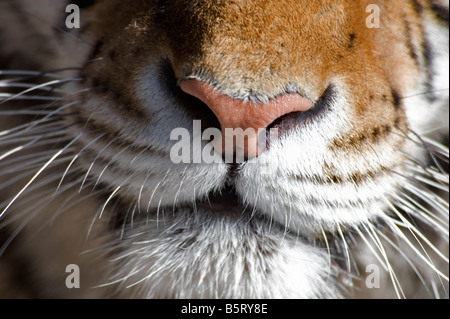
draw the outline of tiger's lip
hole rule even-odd
[[[294,235],[297,240],[301,240],[306,244],[310,244],[311,240],[310,236],[303,234],[297,229],[292,229],[289,225],[272,218],[268,212],[256,207],[250,203],[246,203],[241,195],[235,190],[233,186],[227,185],[219,191],[213,192],[206,198],[196,200],[194,205],[192,202],[177,206],[180,211],[186,209],[195,214],[207,214],[211,217],[221,222],[229,223],[234,226],[237,223],[246,225],[251,221],[273,233],[282,234],[283,236]],[[173,213],[173,207],[169,206],[166,208]]]
[[[250,214],[254,216],[257,210],[254,206],[244,202],[241,196],[236,191],[233,186],[228,185],[219,190],[211,192],[208,196],[196,199],[188,202],[180,203],[175,207],[178,209],[188,209],[195,213],[203,211],[208,211],[213,213],[213,215],[219,218],[238,218]],[[168,205],[167,209],[173,212],[173,206]],[[259,215],[263,215],[265,214],[258,209]],[[160,207],[159,210],[164,210],[164,207]]]

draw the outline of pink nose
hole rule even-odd
[[[180,84],[182,90],[187,93],[196,97],[206,104],[213,112],[216,116],[221,124],[222,136],[222,148],[227,152],[232,152],[236,149],[241,149],[247,157],[257,157],[262,150],[258,141],[258,133],[264,132],[267,127],[278,118],[289,113],[308,110],[312,107],[313,103],[308,99],[299,94],[289,94],[283,95],[264,103],[245,102],[241,100],[233,98],[220,92],[206,82],[195,80],[183,80]],[[238,132],[244,132],[244,138],[239,138]],[[230,135],[231,129],[234,131],[235,135]],[[235,130],[239,128],[243,130]],[[265,134],[263,137],[265,142]]]

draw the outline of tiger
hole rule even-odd
[[[448,109],[448,48],[448,0],[131,0],[0,0],[0,297],[5,298],[267,299],[420,298],[448,298]]]

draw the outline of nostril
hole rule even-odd
[[[287,134],[295,128],[300,127],[304,125],[308,125],[318,121],[319,118],[323,116],[326,111],[330,108],[336,96],[336,90],[334,85],[329,85],[318,100],[314,104],[312,108],[306,111],[302,112],[295,112],[284,115],[273,122],[266,128],[268,132],[273,129],[277,129],[277,133],[275,136],[279,137]],[[270,139],[269,134],[266,139]]]
[[[243,149],[244,154],[250,158],[259,155],[261,149],[259,145],[261,133],[265,132],[268,126],[277,119],[287,114],[295,112],[304,112],[310,110],[313,104],[310,100],[297,93],[283,95],[264,103],[246,102],[242,100],[236,99],[222,93],[206,82],[195,80],[182,80],[180,86],[183,91],[196,97],[202,101],[209,107],[219,120],[222,131],[222,146],[225,152],[233,152],[237,148]],[[243,134],[243,138],[236,138],[236,134]],[[266,136],[263,135],[264,141]]]
[[[159,79],[158,83],[162,86],[162,91],[170,95],[170,97],[176,99],[176,105],[180,107],[193,119],[200,120],[202,125],[202,129],[214,127],[215,128],[220,129],[220,124],[217,118],[214,114],[204,102],[182,90],[177,83],[176,77],[173,70],[171,62],[168,60],[163,60],[160,64],[158,73]]]

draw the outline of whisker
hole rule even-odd
[[[41,156],[41,157],[31,160],[17,163],[14,167],[9,168],[8,170],[4,170],[3,169],[2,174],[7,174],[16,173],[19,168],[24,169],[24,166],[27,170],[31,171],[32,170],[40,167],[45,159],[48,159],[48,155],[47,157]],[[5,188],[4,185],[6,185],[10,184],[9,180],[4,183],[4,184],[0,185],[0,189]],[[63,159],[71,159],[71,156]],[[56,160],[55,163],[59,162],[59,160]]]
[[[345,253],[347,261],[347,268],[348,272],[351,272],[351,268],[350,253],[349,247],[346,240],[340,225],[338,223],[337,228],[338,233],[342,240],[343,246],[344,244]]]
[[[4,221],[0,224],[0,228],[13,222],[16,220],[20,220],[23,216],[31,212],[40,211],[46,207],[46,205],[50,203],[49,198],[52,198],[53,191],[48,187],[54,183],[58,179],[57,175],[53,174],[42,179],[30,186],[26,191],[31,194],[24,196],[20,201],[16,202],[14,215],[12,214]],[[6,205],[8,201],[0,204],[0,206]],[[26,176],[29,176],[31,172],[27,172]],[[33,194],[33,192],[38,190],[40,191]],[[20,208],[24,207],[24,209]]]
[[[422,137],[422,140],[428,145],[434,147],[434,149],[433,150],[444,155],[448,160],[449,156],[449,148],[445,145],[425,136],[426,137]]]
[[[13,164],[18,167],[22,168],[27,167],[26,163],[32,163],[40,159],[47,158],[46,156],[50,155],[53,151],[49,150],[45,151],[35,152],[28,154],[22,155],[9,160],[5,160],[0,162],[0,168],[3,167]]]
[[[70,169],[73,164],[84,151],[93,144],[101,138],[107,134],[105,133],[103,133],[84,146],[73,158],[67,167],[63,174],[56,190],[56,192],[57,192],[63,182],[64,179],[66,175]]]
[[[21,212],[21,214],[14,214],[13,217],[8,218],[8,219],[0,224],[0,229],[11,223],[15,220],[19,220],[25,216],[27,216],[3,244],[0,248],[0,257],[11,243],[29,222],[39,214],[40,214],[49,202],[47,196],[50,196],[53,191],[51,190],[45,190],[44,186],[53,182],[56,180],[54,177],[50,177],[44,181],[36,184],[34,188],[43,188],[43,190],[33,196],[28,197],[22,201],[20,203],[17,207],[18,208],[25,205],[26,209]],[[39,232],[47,226],[52,223],[56,216],[52,216],[54,217],[50,219],[39,228],[36,232]],[[29,205],[30,202],[34,204]]]
[[[38,85],[34,84],[27,83],[15,82],[7,84],[4,82],[0,81],[0,87],[15,88],[24,88],[38,90],[48,92],[61,93],[65,93],[64,90],[52,87],[47,86],[51,86],[51,84],[46,86],[38,87]],[[4,104],[8,101],[3,101]]]
[[[44,76],[53,77],[60,77],[60,75],[44,72],[38,71],[18,70],[0,70],[0,75],[23,75],[35,77],[40,77],[46,75]]]
[[[405,194],[401,194],[405,199],[399,196],[395,196],[395,204],[404,210],[408,213],[413,215],[430,225],[431,227],[436,228],[444,234],[449,230],[444,228],[447,227],[448,229],[448,221],[441,219],[434,214],[428,212],[428,210],[418,203],[413,199]]]
[[[138,212],[141,212],[141,199],[143,190],[146,184],[151,172],[152,171],[148,170],[145,178],[140,188],[137,201]]]
[[[22,125],[17,126],[13,128],[0,132],[0,140],[2,145],[15,143],[17,141],[30,139],[40,135],[46,135],[41,133],[47,133],[47,130],[55,129],[61,126],[60,121],[53,119],[50,120],[45,122],[37,123],[41,125],[33,127],[31,131],[26,129],[30,128],[29,127],[29,123]],[[17,139],[16,136],[20,136]]]
[[[445,202],[442,198],[432,193],[425,189],[420,188],[420,186],[415,185],[411,184],[407,184],[403,186],[405,187],[404,188],[409,191],[416,196],[424,201],[433,208],[439,213],[443,216],[447,217],[448,219],[448,212],[449,204]]]
[[[449,191],[448,187],[445,187],[442,183],[438,183],[433,180],[419,176],[418,177],[417,175],[413,177],[418,181],[428,185],[436,188],[445,192],[449,192]]]
[[[153,190],[146,208],[147,214],[149,213],[151,202],[155,193],[157,189],[160,185],[161,183],[165,182],[166,178],[171,170],[169,168],[166,172],[166,174],[164,176],[157,184],[154,188]]]
[[[33,182],[54,160],[66,150],[74,143],[75,143],[82,134],[80,134],[75,138],[68,144],[63,148],[53,155],[36,173],[28,182],[14,197],[9,203],[3,210],[0,214],[0,218],[3,218],[2,217],[9,208],[17,199]]]
[[[70,82],[78,82],[83,80],[83,78],[71,78],[67,79],[62,79],[54,80],[41,84],[36,85],[19,93],[11,95],[10,97],[3,100],[0,104],[3,104],[12,100],[15,100],[21,97],[30,97],[26,95],[26,94],[34,91],[39,89],[43,89],[49,86],[51,86],[57,84],[62,84]]]
[[[320,225],[321,233],[325,242],[326,248],[327,248],[328,258],[329,269],[331,269],[332,263],[331,249],[330,244],[327,237],[326,233],[321,223]]]
[[[58,130],[56,126],[49,126],[49,129],[35,132],[37,133],[31,135],[13,139],[0,141],[0,145],[4,148],[10,147],[15,148],[22,147],[23,150],[27,149],[28,146],[33,145],[34,149],[37,146],[47,145],[61,141],[67,140],[67,137],[59,130]],[[8,150],[4,154],[9,152],[12,150]],[[15,145],[23,143],[23,145]],[[8,156],[4,156],[3,159],[7,157]]]
[[[114,143],[118,138],[117,136],[113,139],[105,146],[99,151],[97,155],[93,161],[90,165],[87,171],[80,187],[79,191],[80,193],[83,188],[85,183],[95,163],[98,159],[108,147]]]
[[[128,177],[126,180],[122,182],[119,186],[117,186],[107,199],[103,205],[100,212],[98,219],[101,219],[104,211],[108,204],[114,197],[125,183],[130,179]]]
[[[430,156],[432,161],[439,171],[445,174],[446,173],[444,169],[441,166],[439,162],[436,158],[434,154],[429,146],[421,136],[417,133],[410,129],[409,128],[409,132],[413,134],[422,144],[423,146],[427,151]]]
[[[65,68],[62,68],[46,71],[19,70],[0,70],[0,75],[16,75],[21,76],[20,78],[10,79],[4,79],[0,80],[0,82],[5,82],[7,83],[11,81],[15,82],[16,81],[26,81],[33,80],[39,78],[46,78],[44,77],[53,78],[64,78],[64,76],[56,73],[58,72],[62,72],[74,70],[81,70],[81,67],[69,67]]]
[[[182,177],[177,191],[174,198],[173,203],[173,215],[175,215],[175,208],[177,201],[178,196],[182,186],[186,178],[185,174],[187,169],[187,167],[186,166],[181,174],[181,178]]]
[[[31,100],[50,101],[60,101],[64,99],[62,97],[52,96],[51,96],[29,95],[17,97],[15,97],[15,94],[7,93],[0,93],[0,104],[2,104],[7,101],[10,101],[13,96],[15,101],[20,100]]]
[[[408,168],[412,173],[416,173],[412,177],[420,182],[422,182],[447,193],[449,192],[448,186],[449,182],[448,175],[443,174],[428,167],[425,172],[421,168],[412,165],[408,165]]]
[[[405,155],[411,163],[407,163],[407,167],[413,171],[428,177],[438,183],[444,186],[448,185],[448,178],[441,178],[449,175],[441,172],[442,171],[437,171],[431,166],[425,164],[418,159],[413,157],[409,154],[402,151],[400,152]],[[404,175],[396,171],[391,170],[394,174],[400,175],[406,178],[409,178]]]
[[[434,164],[438,169],[438,170],[444,174],[449,174],[444,170],[443,170],[436,157],[437,156],[442,157],[448,161],[448,148],[436,142],[431,142],[431,139],[422,137],[421,135],[415,132],[411,129],[408,130],[409,134],[404,131],[400,129],[399,130],[402,134],[393,133],[403,137],[412,142],[416,145],[426,150],[431,159]],[[402,153],[406,155],[419,165],[425,168],[425,167],[430,166],[423,163],[419,160],[413,158],[411,154],[401,151]],[[413,137],[417,138],[417,140],[414,140]]]
[[[418,93],[400,97],[402,99],[406,99],[421,96],[426,96],[435,93],[449,91],[449,88],[443,88],[441,89],[437,89],[429,90]]]
[[[422,254],[420,252],[411,242],[405,235],[397,225],[399,223],[393,219],[386,216],[386,220],[391,228],[394,232],[396,234],[400,236],[403,240],[416,254],[419,258],[423,260],[430,268],[431,269],[447,281],[448,281],[448,277],[439,270],[429,259],[429,257],[427,253],[426,252],[427,257],[426,257]],[[400,217],[401,215],[396,209],[394,206],[389,203],[388,204],[395,213]],[[404,227],[408,228],[415,238],[418,240],[413,233],[409,227],[410,226],[406,226]],[[424,248],[420,243],[419,241],[419,245],[420,245],[423,250]],[[442,255],[441,252],[440,255]],[[446,260],[445,256],[444,257]]]
[[[40,110],[33,110],[27,109],[29,110],[10,110],[0,111],[0,115],[7,115],[11,116],[18,115],[47,115],[51,112],[50,111]]]
[[[114,162],[117,157],[125,151],[130,148],[130,145],[126,146],[128,147],[123,148],[117,153],[113,156],[111,160],[107,163],[100,173],[94,185],[93,190],[95,189],[100,181],[100,180],[104,173],[111,164],[112,163]]]
[[[85,196],[80,196],[80,193],[76,192],[72,192],[68,198],[59,205],[58,209],[55,210],[54,218],[55,218],[64,213],[80,203],[85,202],[88,200],[93,198],[93,195],[98,195],[102,194],[102,191],[98,190],[93,193],[89,193],[84,195]],[[80,183],[81,181],[80,182],[81,176],[80,179],[78,179],[68,185],[71,188]],[[78,199],[74,200],[75,197],[79,197]]]
[[[22,132],[26,132],[30,130],[40,124],[52,120],[52,116],[65,109],[78,103],[80,103],[80,101],[73,101],[75,102],[68,103],[54,110],[44,117],[40,119],[27,123],[18,126],[12,129],[6,130],[2,132],[0,132],[0,136],[6,135],[17,131],[22,130],[22,128],[24,128]]]
[[[400,299],[404,299],[406,298],[400,283],[391,264],[389,260],[388,254],[386,252],[384,247],[375,230],[375,228],[372,223],[368,223],[367,228],[365,224],[364,226],[370,235],[371,234],[372,239],[377,243],[377,246],[384,259],[386,263],[391,280],[392,283],[397,296]]]
[[[388,267],[385,263],[385,261],[381,258],[367,238],[364,234],[359,227],[355,227],[355,229],[361,238],[362,238],[366,245],[378,261],[382,266],[386,272],[388,271]],[[367,229],[366,230],[366,231],[369,235],[379,251],[381,249],[378,247],[378,243],[373,239],[371,234],[369,233]],[[365,229],[367,227],[363,225]]]
[[[449,263],[449,259],[436,247],[415,227],[411,224],[403,217],[402,222],[402,223],[393,219],[391,220],[393,224],[395,224],[408,229],[427,257],[430,262],[431,262],[431,258],[429,257],[428,253],[424,247],[423,247],[422,243],[416,235],[417,235],[440,257],[441,257],[444,262]]]
[[[25,144],[18,146],[0,155],[0,161],[12,155],[13,154],[25,149],[31,145],[35,144],[38,141],[46,137],[42,135],[39,135],[39,136],[35,138],[29,142]],[[41,145],[44,144],[48,144],[44,141]]]
[[[421,282],[424,287],[428,290],[428,288],[425,280],[423,276],[410,258],[406,255],[404,251],[390,239],[381,231],[379,229],[375,228],[375,230],[378,234],[380,236],[392,247],[397,251],[408,264],[417,276]]]
[[[109,203],[116,195],[124,184],[127,183],[130,178],[129,176],[128,178],[124,180],[121,184],[114,189],[114,190],[109,196],[105,202],[99,210],[93,220],[88,230],[87,238],[88,237],[89,237],[94,225],[95,221],[101,219],[105,210]]]

